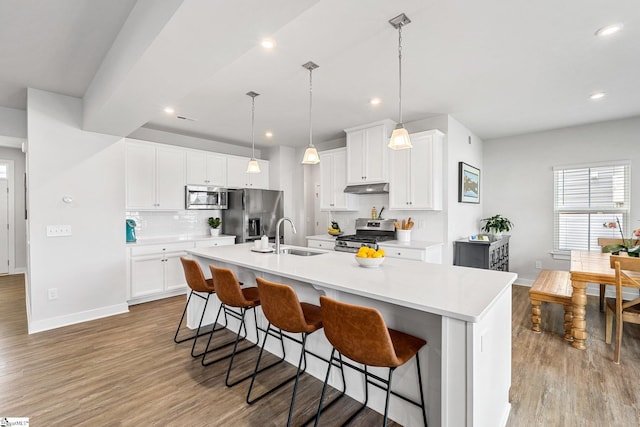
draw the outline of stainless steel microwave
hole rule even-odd
[[[189,185],[187,185],[185,189],[185,208],[189,210],[196,209],[202,210],[207,209],[211,210],[216,209],[228,209],[228,195],[226,190],[216,187]]]

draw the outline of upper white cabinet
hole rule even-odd
[[[347,172],[346,147],[337,149],[320,152],[320,210],[324,211],[353,210],[357,210],[355,195],[343,192],[347,182]]]
[[[269,162],[267,161],[258,159],[261,172],[257,174],[246,173],[247,165],[250,159],[245,157],[232,156],[228,156],[227,161],[227,186],[231,188],[246,188],[269,189]]]
[[[187,151],[187,184],[219,186],[223,187],[227,185],[227,157],[223,155],[213,153],[209,153],[201,151]]]
[[[390,161],[389,202],[390,209],[405,210],[442,210],[443,177],[443,133],[438,130],[431,130],[422,132],[411,134],[412,149],[398,150],[389,150]]]
[[[184,150],[160,144],[155,144],[142,141],[127,140],[126,145],[126,207],[130,210],[173,210],[184,209],[185,165],[186,154]]]
[[[394,123],[390,119],[368,125],[348,129],[344,129],[347,135],[347,184],[356,184],[379,183],[388,181],[388,150],[387,145],[390,134],[393,129]]]

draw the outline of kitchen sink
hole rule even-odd
[[[287,254],[301,256],[311,256],[320,255],[326,252],[318,252],[299,249],[289,248],[285,248],[280,251],[284,254]]]

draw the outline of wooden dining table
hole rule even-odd
[[[572,346],[582,350],[586,349],[587,332],[586,327],[587,284],[591,283],[609,285],[615,285],[615,271],[610,266],[610,253],[579,251],[571,251],[571,262],[570,271],[573,291],[572,296],[573,315],[572,332],[573,339]]]

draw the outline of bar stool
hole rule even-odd
[[[350,423],[368,404],[368,385],[370,384],[386,391],[386,396],[383,426],[387,426],[390,393],[421,408],[424,425],[427,426],[426,412],[418,352],[427,342],[423,339],[387,328],[382,315],[376,309],[343,303],[324,296],[320,296],[321,313],[326,337],[333,346],[330,360],[316,417],[315,425],[317,426],[322,412],[324,397],[331,369],[333,364],[343,370],[343,364],[365,375],[365,402],[343,425]],[[391,390],[392,375],[395,369],[410,360],[415,354],[416,360],[418,382],[420,393],[420,403]],[[367,371],[367,366],[385,367],[389,369],[388,378],[384,379]],[[364,369],[343,360],[343,355],[356,362],[364,365]],[[337,350],[338,358],[334,357]]]
[[[252,309],[254,316],[254,323],[258,329],[255,307],[260,306],[260,299],[257,287],[241,288],[241,284],[230,269],[215,267],[214,265],[210,265],[215,291],[221,303],[220,309],[226,314],[240,321],[238,329],[231,353],[217,358],[211,361],[206,361],[207,354],[231,344],[227,343],[216,347],[210,350],[209,348],[214,333],[209,336],[209,340],[201,361],[203,366],[208,366],[221,360],[228,358],[230,359],[225,379],[225,383],[229,388],[251,377],[253,373],[245,376],[231,383],[229,381],[230,374],[232,369],[235,356],[257,346],[259,341],[257,333],[256,343],[255,343],[238,351],[238,345],[241,339],[243,340],[247,338],[246,319],[246,312]],[[239,312],[232,310],[230,307],[239,309]]]
[[[252,404],[265,397],[284,386],[295,379],[290,405],[287,426],[291,425],[297,389],[300,375],[307,369],[306,354],[311,353],[306,350],[306,341],[308,335],[322,328],[322,322],[320,312],[320,307],[308,303],[300,302],[293,288],[287,285],[268,281],[259,277],[256,280],[259,291],[262,310],[269,323],[265,335],[248,392],[246,402]],[[301,351],[296,374],[286,379],[277,385],[252,400],[251,394],[256,377],[259,373],[284,360],[286,355],[282,345],[282,360],[260,370],[259,366],[268,336],[279,338],[282,342],[282,336],[301,344]],[[300,339],[284,334],[283,331],[291,333],[298,333],[302,335]]]
[[[215,327],[216,323],[211,331],[201,334],[200,331],[210,297],[215,291],[212,279],[205,279],[203,272],[197,261],[184,257],[180,257],[187,283],[190,288],[190,292],[177,329],[174,338],[174,343],[181,343],[190,340],[194,340],[191,351],[192,357],[200,357],[203,353],[194,354],[198,338],[202,336],[209,335],[215,331],[226,328],[226,314],[225,317],[225,323],[224,327],[216,329]],[[193,295],[205,301],[204,306],[196,332],[192,335],[184,338],[178,339],[179,334],[191,299]],[[219,309],[216,318],[216,322],[219,315],[220,311]],[[206,297],[199,294],[200,293],[206,293]]]

